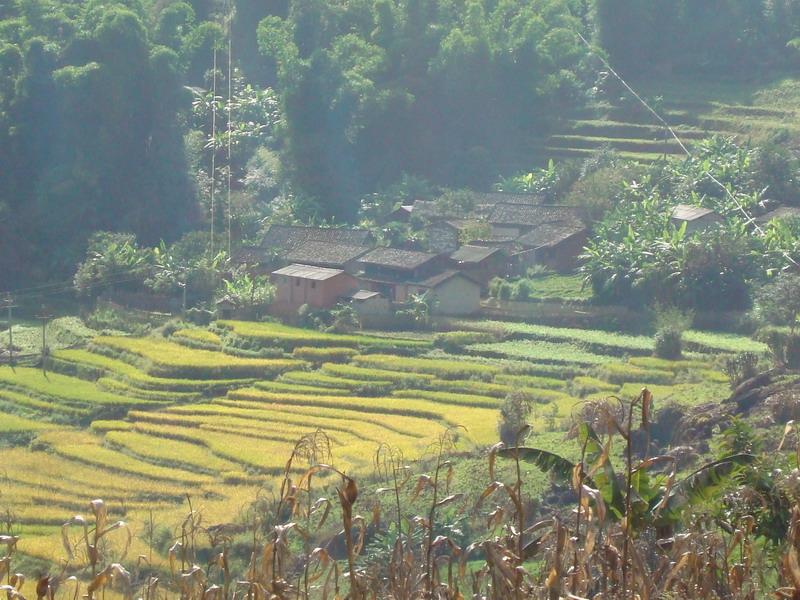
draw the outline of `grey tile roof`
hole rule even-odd
[[[533,226],[550,222],[580,221],[579,211],[574,207],[554,205],[538,205],[502,203],[496,205],[489,215],[488,221],[493,224],[523,226]]]
[[[675,206],[671,214],[671,218],[682,221],[691,221],[711,215],[717,214],[711,209],[682,204],[679,205]]]
[[[366,246],[314,241],[308,241],[290,248],[284,255],[285,260],[295,263],[313,264],[324,266],[343,266],[347,263],[356,259],[370,251],[372,247]]]
[[[346,298],[352,299],[356,301],[362,301],[382,296],[379,292],[367,290],[357,290],[345,295]]]
[[[766,223],[774,219],[796,218],[800,218],[800,207],[786,206],[780,206],[756,218],[755,221],[759,223]]]
[[[274,275],[281,275],[298,278],[313,280],[326,280],[345,273],[341,270],[300,264],[292,264],[277,270],[272,273]]]
[[[553,246],[573,236],[586,230],[586,227],[579,223],[572,221],[567,222],[545,223],[536,227],[529,232],[519,237],[516,241],[520,244],[527,247],[534,248]]]
[[[434,259],[437,255],[428,253],[394,248],[376,248],[360,258],[359,262],[369,265],[381,266],[398,269],[412,270],[429,262]]]
[[[372,234],[368,230],[344,228],[293,226],[272,224],[262,238],[261,247],[265,249],[274,248],[287,250],[310,241],[346,244],[356,246],[370,245],[373,241]]]
[[[501,203],[514,204],[540,205],[544,202],[544,197],[534,194],[522,194],[498,192],[474,192],[473,197],[476,205],[496,205]]]
[[[479,263],[487,258],[500,251],[500,248],[482,246],[464,245],[450,255],[451,259],[460,263],[470,263],[472,264]]]
[[[461,271],[453,270],[447,270],[430,277],[427,279],[418,283],[419,286],[434,289],[445,282],[455,277],[462,277],[478,285],[479,285],[476,281]]]

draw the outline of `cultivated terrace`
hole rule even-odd
[[[49,0],[0,0],[0,587],[7,600],[411,600],[656,599],[747,600],[800,598],[800,297],[800,2],[794,0]]]

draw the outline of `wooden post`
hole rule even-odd
[[[49,320],[53,318],[53,315],[47,312],[43,305],[40,312],[41,313],[35,317],[42,321],[42,344],[41,353],[42,371],[45,376],[47,375],[46,367],[47,353],[48,355],[46,336],[47,325]]]
[[[12,293],[8,292],[5,299],[5,303],[7,310],[8,327],[9,345],[9,363],[13,369],[14,364],[13,351],[13,308],[17,308],[13,303]]]

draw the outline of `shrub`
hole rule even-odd
[[[518,281],[514,288],[514,292],[513,296],[515,300],[520,301],[528,301],[532,295],[533,289],[533,285],[528,279],[522,279]]]
[[[766,344],[772,356],[774,362],[779,366],[783,366],[794,369],[800,369],[800,334],[790,332],[789,330],[777,327],[766,327],[759,331],[757,336],[759,340]]]
[[[693,314],[689,312],[684,312],[677,308],[656,306],[656,324],[657,332],[655,338],[654,355],[659,358],[672,360],[679,359],[682,354],[682,340],[683,332],[689,328],[693,319]]]
[[[655,356],[662,359],[675,360],[681,358],[682,354],[682,331],[671,329],[661,329],[656,334],[654,352]]]
[[[499,285],[498,289],[498,293],[497,297],[503,301],[507,301],[511,299],[513,291],[513,286],[509,282],[505,281]]]
[[[744,381],[753,377],[758,373],[758,355],[750,352],[746,352],[727,358],[725,362],[725,372],[729,379],[731,389],[734,389]]]
[[[501,441],[508,447],[522,445],[528,434],[527,426],[527,422],[532,410],[531,407],[530,399],[523,394],[515,393],[511,393],[506,398],[500,409],[500,415],[498,423],[498,433]]]
[[[785,273],[778,276],[774,281],[763,287],[758,296],[756,306],[757,311],[762,318],[770,324],[788,326],[793,334],[797,326],[800,313],[800,275]]]

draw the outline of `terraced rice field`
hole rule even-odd
[[[796,109],[799,92],[797,81],[790,78],[763,84],[744,85],[690,81],[681,82],[669,77],[668,81],[641,81],[633,83],[634,88],[657,109],[686,145],[715,134],[758,140],[778,130],[786,130],[795,134],[800,132]],[[544,158],[584,158],[601,148],[612,148],[623,158],[648,162],[667,156],[683,156],[680,146],[646,110],[631,99],[626,98],[624,104],[619,100],[598,102],[573,119],[567,121],[551,136],[534,144]]]
[[[21,551],[51,560],[65,515],[84,510],[89,495],[106,499],[114,516],[130,521],[135,538],[131,552],[146,553],[140,533],[152,510],[160,523],[179,522],[187,493],[205,513],[207,523],[227,521],[258,494],[275,490],[296,440],[319,429],[330,437],[336,467],[359,476],[371,472],[374,449],[383,442],[400,449],[408,459],[423,455],[443,428],[461,425],[460,448],[483,448],[495,443],[498,410],[509,393],[522,393],[534,403],[533,429],[545,438],[567,429],[572,411],[580,399],[612,394],[635,395],[643,385],[651,386],[659,397],[686,404],[722,399],[729,388],[714,356],[723,351],[762,349],[748,339],[696,332],[691,341],[697,351],[681,362],[649,358],[652,340],[642,337],[498,322],[460,322],[461,329],[494,331],[506,340],[467,346],[467,354],[455,356],[433,349],[430,339],[327,334],[269,323],[222,322],[207,329],[178,330],[171,338],[97,337],[85,348],[54,351],[47,374],[32,368],[0,369],[0,511],[10,511],[26,535]],[[245,348],[252,356],[235,354]]]

